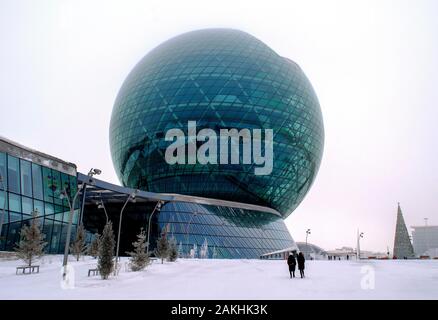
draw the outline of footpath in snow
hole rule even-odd
[[[289,300],[300,299],[438,299],[438,260],[376,260],[354,261],[306,261],[306,279],[290,279],[286,261],[246,260],[211,260],[180,259],[175,262],[162,263],[155,261],[142,272],[132,272],[123,267],[118,276],[103,281],[99,276],[87,277],[88,269],[96,267],[97,260],[86,257],[77,262],[71,257],[69,263],[74,269],[74,287],[64,290],[61,281],[61,272],[62,256],[44,256],[40,262],[40,274],[22,275],[15,275],[16,266],[23,264],[18,260],[0,260],[0,299],[160,299],[257,299],[285,299]],[[124,258],[122,266],[128,261]]]

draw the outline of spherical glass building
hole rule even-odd
[[[262,42],[245,32],[227,29],[207,29],[186,33],[164,42],[146,55],[129,74],[116,98],[110,125],[110,143],[112,159],[119,178],[124,186],[161,194],[177,194],[177,200],[165,203],[158,214],[150,218],[151,208],[142,210],[132,224],[133,230],[144,222],[152,220],[151,238],[156,240],[161,230],[167,229],[176,239],[182,252],[192,253],[208,244],[214,247],[213,257],[226,258],[256,258],[266,253],[286,248],[297,248],[283,221],[299,204],[312,185],[321,161],[324,137],[322,117],[318,101],[310,82],[296,63],[280,56]],[[266,174],[256,175],[254,169],[260,165],[255,159],[255,139],[252,145],[251,161],[245,161],[243,137],[239,137],[229,147],[239,151],[237,161],[168,163],[165,153],[175,141],[166,139],[169,130],[176,129],[183,133],[184,159],[188,160],[189,145],[200,147],[202,142],[190,139],[193,135],[189,128],[189,122],[196,122],[196,132],[206,129],[218,133],[222,130],[249,130],[255,138],[255,130],[263,130],[266,141],[267,131],[272,130],[272,169]],[[266,156],[271,149],[261,143],[260,153]],[[221,156],[223,152],[219,139],[213,142]]]
[[[173,193],[249,203],[275,209],[284,217],[288,216],[304,198],[316,176],[322,157],[324,137],[322,117],[318,100],[309,81],[298,65],[289,59],[280,56],[261,41],[244,32],[227,29],[207,29],[186,33],[166,41],[147,54],[131,71],[117,96],[111,118],[110,131],[111,154],[116,171],[123,185],[159,193]],[[273,129],[273,169],[270,175],[254,175],[254,164],[200,164],[170,165],[165,160],[165,150],[172,143],[163,139],[169,129],[178,128],[187,133],[187,121],[196,121],[198,131],[204,128],[209,128],[217,131],[223,128],[250,129]]]

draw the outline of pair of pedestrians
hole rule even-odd
[[[297,263],[298,263],[298,268],[300,272],[301,278],[305,278],[304,277],[305,259],[303,254],[304,253],[300,252],[296,259],[293,253],[290,253],[289,258],[288,256],[287,262],[289,267],[290,277],[295,277],[295,271]]]

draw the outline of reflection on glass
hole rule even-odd
[[[33,194],[34,198],[41,200],[43,200],[43,183],[41,167],[39,165],[32,163],[32,172],[33,190]]]
[[[21,171],[21,192],[23,195],[31,197],[32,195],[32,186],[31,167],[31,163],[27,161],[21,159],[20,161]]]
[[[19,166],[19,162],[18,158],[8,155],[8,185],[9,191],[15,192],[16,193],[20,193],[20,185]]]

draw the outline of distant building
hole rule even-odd
[[[438,226],[412,226],[413,230],[412,234],[413,238],[413,244],[414,252],[417,257],[422,256],[428,256],[433,257],[438,256]]]
[[[306,258],[306,259],[317,260],[326,260],[328,257],[327,252],[323,249],[315,245],[310,243],[300,242],[296,242],[297,245],[299,250],[305,254]]]
[[[389,254],[384,252],[366,251],[361,250],[360,252],[361,254],[361,259],[387,259],[389,258]]]
[[[397,216],[395,236],[394,243],[394,250],[393,259],[405,259],[414,257],[414,252],[411,241],[409,235],[402,213],[401,208],[399,203],[398,205]]]
[[[350,247],[341,247],[343,248],[338,248],[334,250],[330,250],[326,252],[327,254],[327,258],[330,260],[348,260],[352,258],[356,258],[357,252],[356,250]]]

